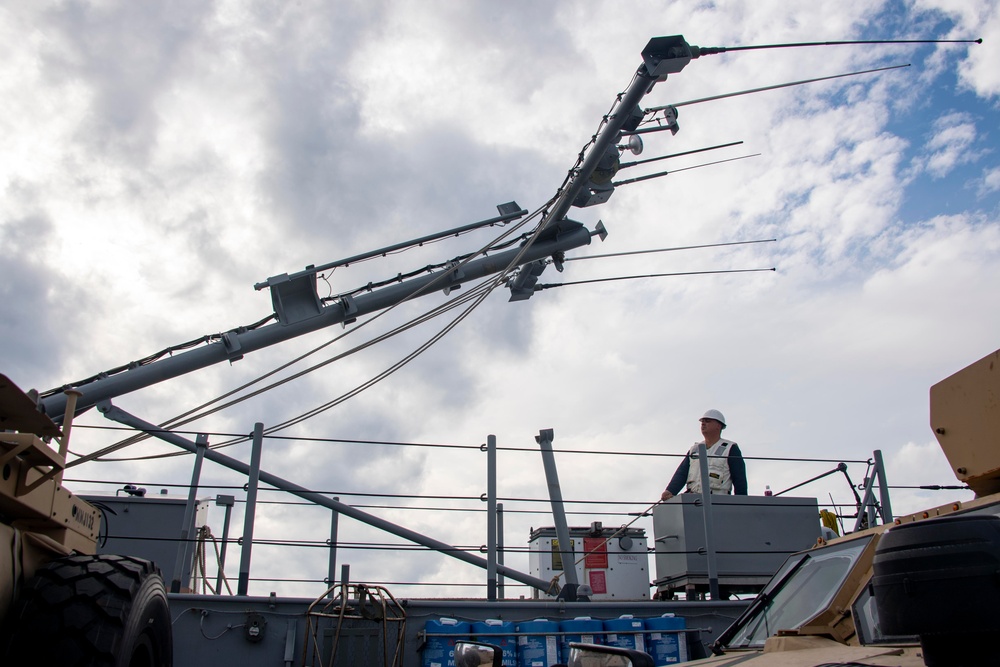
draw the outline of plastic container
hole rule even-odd
[[[611,619],[603,621],[604,630],[608,633],[604,637],[604,643],[607,645],[646,652],[644,635],[645,627],[644,621],[631,615],[624,615],[616,619]]]
[[[484,621],[472,623],[472,634],[479,641],[499,646],[503,650],[502,667],[517,667],[517,644],[515,636],[515,623],[494,619],[488,619]]]
[[[665,614],[660,617],[645,619],[647,651],[652,657],[656,666],[672,665],[687,661],[688,657],[686,634],[684,630],[686,626],[685,619],[681,617],[676,617],[672,614]]]
[[[470,623],[451,618],[442,618],[438,620],[429,620],[425,623],[424,630],[427,634],[426,641],[421,654],[421,667],[455,667],[454,651],[456,642],[462,639],[467,639],[470,631]],[[436,632],[450,635],[448,636],[434,636]]]
[[[559,637],[556,633],[560,632],[560,626],[558,622],[545,619],[538,619],[519,623],[516,628],[518,635],[518,667],[550,667],[555,664],[559,663]]]
[[[561,635],[559,657],[561,663],[568,663],[569,653],[569,642],[579,642],[597,644],[603,644],[603,621],[589,617],[577,617],[577,618],[560,622],[560,631],[569,634]]]

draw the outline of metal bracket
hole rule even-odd
[[[340,300],[340,304],[344,314],[344,318],[342,322],[342,328],[346,328],[347,325],[355,322],[357,318],[351,316],[358,312],[358,307],[353,297],[349,295],[343,295]]]
[[[280,323],[285,325],[295,323],[318,315],[322,310],[322,304],[317,293],[315,273],[292,278],[285,274],[268,279],[274,310]]]
[[[222,342],[227,353],[227,357],[230,363],[242,359],[244,355],[242,354],[239,339],[235,332],[230,331],[222,334]]]
[[[455,284],[450,284],[443,288],[444,295],[447,296],[453,291],[459,290],[461,287],[461,282],[465,277],[465,273],[459,266],[458,262],[452,261],[447,264],[444,268],[445,272],[451,271],[446,275],[447,279],[455,282]]]

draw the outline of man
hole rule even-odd
[[[737,443],[721,438],[721,431],[726,428],[725,418],[720,411],[713,409],[707,411],[700,420],[701,430],[707,450],[711,493],[747,495],[747,480],[744,460]],[[699,442],[694,445],[678,467],[666,489],[661,495],[661,500],[666,501],[673,497],[686,487],[686,492],[695,493],[702,493],[701,467],[698,457]]]

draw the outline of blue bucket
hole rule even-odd
[[[559,662],[559,638],[557,634],[560,630],[559,622],[544,619],[537,619],[533,621],[522,622],[517,625],[518,641],[518,667],[550,667]]]
[[[468,638],[470,627],[469,623],[450,618],[441,618],[440,621],[428,620],[425,624],[426,642],[422,650],[422,667],[455,667],[454,650],[457,641]],[[435,632],[450,635],[448,636],[434,636]]]
[[[610,646],[614,646],[646,652],[644,636],[645,626],[643,619],[636,618],[631,615],[624,615],[616,619],[610,619],[603,622],[604,630],[608,632],[605,636],[605,643]]]
[[[517,644],[515,636],[515,623],[494,619],[488,619],[481,622],[472,623],[472,634],[479,641],[499,646],[503,653],[502,663],[503,667],[517,667]]]
[[[603,628],[603,621],[587,617],[577,617],[576,619],[560,621],[560,632],[569,633],[561,636],[559,653],[561,663],[568,663],[569,653],[569,642],[579,642],[595,644],[603,644],[602,634]]]
[[[654,658],[654,665],[660,667],[687,661],[687,645],[685,629],[686,625],[684,617],[676,617],[672,614],[665,614],[661,617],[644,619],[647,633],[647,652]]]

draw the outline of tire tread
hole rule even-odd
[[[10,665],[33,664],[87,665],[113,667],[118,664],[123,642],[130,640],[128,624],[136,602],[145,603],[151,595],[144,595],[144,600],[136,600],[144,586],[156,585],[162,588],[162,580],[149,584],[150,576],[160,580],[159,569],[148,560],[107,554],[98,556],[81,555],[62,558],[51,562],[39,570],[23,591],[16,615],[9,621],[16,627],[11,634],[7,649]],[[166,646],[168,662],[173,648]],[[170,641],[167,626],[166,643]]]

